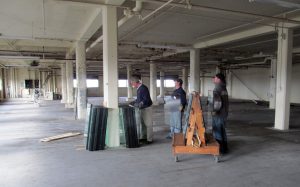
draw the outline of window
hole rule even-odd
[[[160,87],[160,80],[157,80],[157,87]]]
[[[174,80],[164,80],[164,87],[175,87],[175,83]],[[160,87],[160,80],[157,80],[157,87]]]
[[[164,83],[165,87],[175,87],[175,81],[173,80],[165,80]]]
[[[118,87],[128,87],[128,80],[120,79],[122,80],[118,80]]]
[[[100,85],[98,85],[98,80],[96,79],[88,79],[86,80],[87,88],[96,88]],[[77,81],[75,78],[73,81],[73,85],[76,89],[77,85]]]

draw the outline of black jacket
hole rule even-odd
[[[172,97],[176,96],[174,97],[179,96],[180,98],[181,104],[183,108],[184,111],[185,106],[187,103],[186,97],[186,93],[183,89],[182,87],[179,88],[173,91]]]
[[[214,111],[214,115],[219,116],[225,118],[227,118],[228,114],[229,103],[228,98],[228,93],[225,84],[220,84],[216,85],[213,91],[213,99]]]
[[[152,105],[152,100],[151,100],[148,88],[143,84],[137,89],[137,99],[135,101],[135,106],[141,108],[141,109],[149,107]]]

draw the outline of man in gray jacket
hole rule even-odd
[[[213,121],[213,125],[212,123],[214,137],[218,142],[220,145],[220,152],[223,154],[227,153],[228,149],[227,144],[227,138],[226,131],[225,127],[228,115],[228,105],[229,107],[228,95],[226,87],[226,82],[225,77],[223,74],[219,73],[217,74],[216,74],[213,80],[214,81],[215,87],[213,91],[213,117],[212,115]]]

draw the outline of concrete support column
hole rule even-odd
[[[15,78],[15,73],[14,68],[10,68],[9,71],[10,79],[9,86],[10,84],[9,89],[9,97],[11,98],[15,98],[15,84],[14,86],[15,82],[15,80],[14,76]]]
[[[291,71],[292,64],[293,34],[293,30],[286,28],[280,28],[278,32],[278,42],[277,65],[277,77],[276,94],[276,98],[275,121],[275,129],[284,130],[289,129],[290,107],[290,97],[291,81],[291,77],[292,69]]]
[[[0,68],[0,100],[4,99],[4,87],[3,84],[4,86],[4,81],[3,70],[4,69]]]
[[[42,78],[41,83],[41,87],[43,91],[42,92],[43,96],[45,96],[46,89],[45,88],[45,81],[46,77],[45,72],[41,72],[41,77],[42,75],[41,80]]]
[[[117,11],[116,7],[108,6],[104,6],[102,15],[103,21],[103,65],[104,99],[104,106],[111,108],[118,108],[118,66],[117,35]]]
[[[216,74],[221,73],[221,70],[219,66],[216,66]]]
[[[78,119],[85,119],[86,115],[87,103],[87,94],[86,75],[86,53],[85,42],[81,41],[78,41],[76,44],[76,69],[77,89],[77,115]]]
[[[188,92],[188,68],[186,67],[184,67],[182,71],[183,86],[182,86],[185,91]]]
[[[70,61],[66,61],[66,75],[67,91],[67,102],[65,106],[67,108],[74,108],[74,101],[73,80],[74,78],[73,61],[69,60]],[[66,59],[70,59],[71,57],[71,56],[67,54],[66,57]]]
[[[161,71],[160,72],[160,97],[163,98],[164,98],[165,94],[164,82],[165,78],[165,72]]]
[[[56,87],[56,70],[53,70],[52,73],[52,90],[55,94],[57,90]]]
[[[42,82],[41,77],[41,72],[42,71],[38,70],[38,74],[39,84],[39,90],[41,90],[41,80]]]
[[[190,93],[194,91],[200,92],[200,58],[200,50],[198,49],[192,49],[194,50],[190,50],[190,78],[189,91]]]
[[[61,79],[62,83],[61,81],[62,87],[62,98],[61,103],[66,103],[67,101],[67,90],[66,75],[66,64],[64,63],[62,64],[61,65]]]
[[[99,96],[99,97],[103,97],[103,76],[98,76],[98,80],[99,94],[98,92]]]
[[[155,105],[159,104],[157,102],[157,75],[156,64],[150,63],[150,96],[154,105]]]
[[[3,69],[4,84],[4,97],[5,99],[9,98],[8,91],[8,76],[7,69]]]
[[[276,68],[277,64],[277,59],[272,59],[271,61],[270,78],[270,82],[269,99],[269,108],[271,109],[275,109],[276,103],[276,80],[277,66]]]
[[[231,97],[232,95],[232,73],[229,69],[227,72],[226,78],[226,82],[227,84],[226,85],[228,93],[228,96]]]
[[[206,73],[202,72],[200,74],[201,78],[200,76],[200,90],[201,96],[204,96],[205,94],[205,86],[204,88],[205,84],[204,81],[205,83],[205,74]]]
[[[127,88],[127,101],[131,101],[133,98],[133,92],[130,80],[132,75],[132,68],[130,64],[127,64],[127,81],[128,81],[127,85],[128,83]]]

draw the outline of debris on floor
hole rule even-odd
[[[77,136],[81,134],[81,133],[78,132],[74,133],[70,132],[72,133],[66,133],[58,135],[45,138],[44,138],[39,141],[44,142],[48,142],[60,139],[71,137]]]

